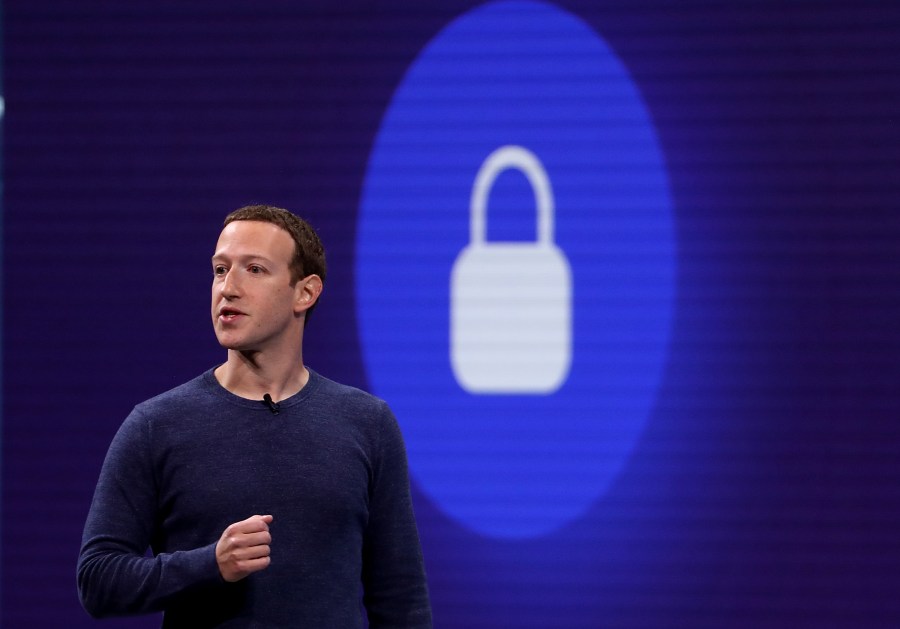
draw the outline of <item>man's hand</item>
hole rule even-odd
[[[225,581],[234,582],[242,579],[250,574],[264,569],[269,566],[271,536],[269,532],[269,525],[273,520],[273,515],[254,515],[247,519],[230,525],[226,528],[216,546],[216,558],[219,569]]]

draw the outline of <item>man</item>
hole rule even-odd
[[[278,627],[345,628],[361,626],[360,587],[370,627],[431,628],[431,614],[419,541],[411,504],[405,451],[397,422],[385,403],[363,392],[326,379],[303,364],[302,341],[305,325],[324,287],[325,257],[319,238],[307,223],[285,210],[268,206],[247,206],[227,216],[213,256],[212,317],[217,340],[227,349],[227,362],[170,391],[136,406],[115,436],[103,466],[85,527],[77,574],[81,603],[94,617],[164,611],[163,627]]]

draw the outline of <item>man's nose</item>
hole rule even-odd
[[[240,296],[240,283],[236,273],[232,270],[229,270],[225,275],[222,281],[221,288],[222,295],[228,298],[232,298]]]

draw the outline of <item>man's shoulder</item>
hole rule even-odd
[[[354,408],[371,412],[390,413],[387,402],[360,388],[335,381],[314,372],[316,381],[316,394],[327,397],[329,404],[344,407]]]
[[[316,386],[316,393],[360,404],[371,404],[377,406],[381,406],[385,404],[384,400],[362,389],[327,378],[321,374],[310,370],[314,375]]]
[[[212,397],[208,381],[211,369],[192,379],[164,392],[150,398],[136,405],[135,410],[145,414],[155,414],[204,404]]]

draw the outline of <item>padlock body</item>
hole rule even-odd
[[[571,269],[563,252],[553,244],[535,243],[495,243],[469,244],[457,257],[451,275],[451,296],[450,349],[452,370],[460,386],[468,392],[487,394],[548,394],[557,390],[567,378],[572,359],[572,284]]]

